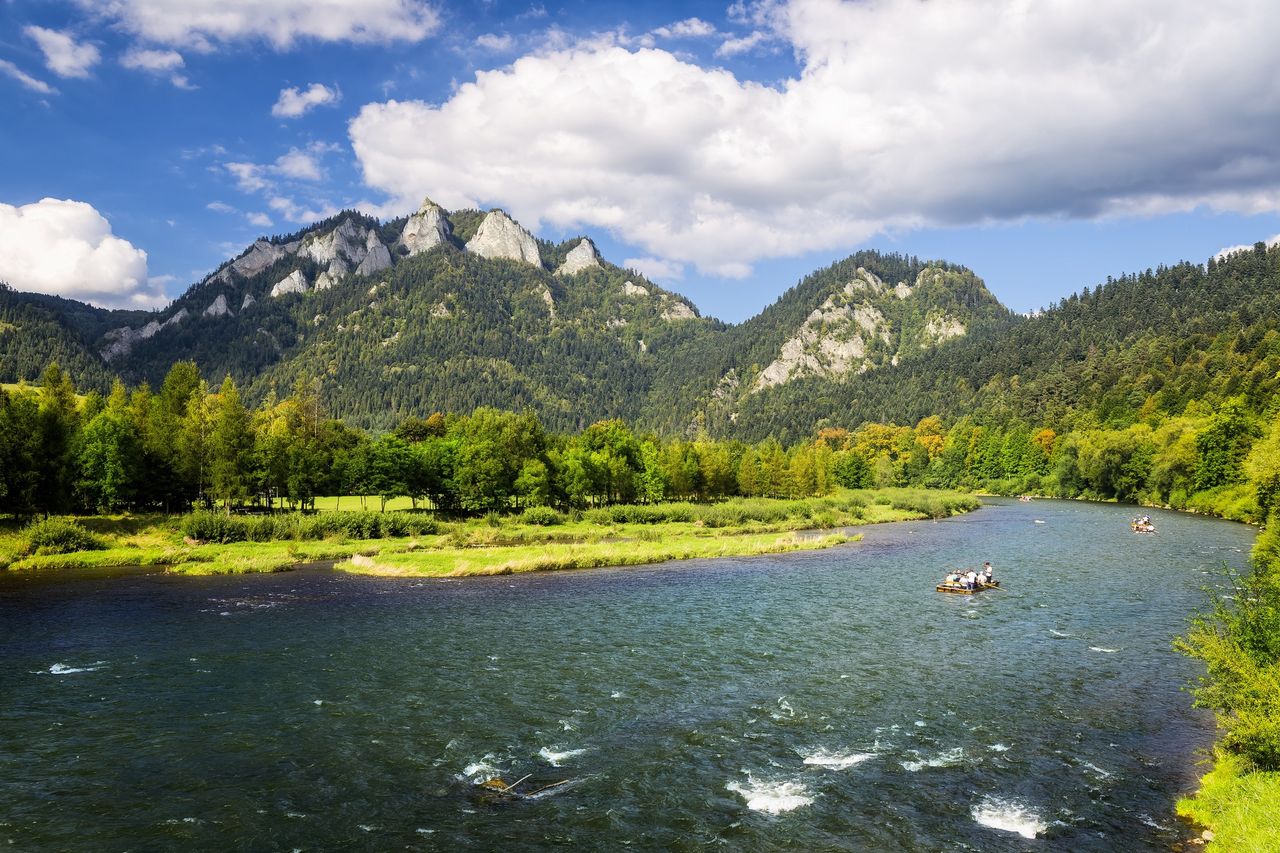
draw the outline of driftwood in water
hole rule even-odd
[[[479,783],[476,787],[485,792],[515,799],[530,799],[556,788],[570,784],[574,780],[563,780],[540,786],[532,790],[519,790],[520,786],[533,776],[529,774],[514,782],[509,784],[497,777]]]

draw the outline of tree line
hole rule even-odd
[[[383,502],[404,495],[437,509],[463,513],[547,505],[567,507],[674,500],[714,500],[734,495],[793,497],[827,494],[846,472],[832,447],[819,441],[785,448],[774,439],[751,445],[702,437],[685,441],[638,434],[621,420],[599,421],[574,436],[548,432],[535,414],[481,407],[470,413],[404,417],[392,431],[375,436],[325,416],[314,387],[300,381],[289,396],[248,408],[230,375],[214,391],[193,362],[179,362],[171,368],[157,391],[144,384],[131,390],[117,380],[109,394],[78,394],[71,378],[56,365],[46,368],[38,387],[0,390],[0,512],[13,515],[134,510],[182,511],[194,506],[285,505],[311,508],[319,495],[379,496]]]
[[[1146,417],[1119,428],[1092,411],[1073,415],[1065,430],[1018,421],[992,425],[965,416],[949,424],[935,414],[910,425],[866,423],[853,430],[827,427],[787,447],[772,436],[755,443],[710,438],[670,439],[636,431],[619,419],[600,421],[573,435],[549,432],[535,414],[481,407],[470,413],[403,417],[393,430],[376,436],[325,416],[315,388],[300,380],[291,395],[249,408],[229,376],[213,391],[192,362],[178,362],[155,392],[145,384],[130,390],[117,380],[110,394],[78,394],[70,376],[52,364],[37,387],[0,391],[0,510],[9,514],[146,510],[180,511],[197,505],[285,504],[306,509],[323,495],[406,496],[438,509],[464,513],[547,505],[565,507],[674,500],[715,500],[735,495],[793,497],[828,494],[834,487],[915,486],[1122,500],[1197,509],[1257,522],[1266,516],[1250,473],[1268,465],[1276,403],[1259,410],[1244,394],[1211,407],[1193,402],[1175,417],[1150,410]]]

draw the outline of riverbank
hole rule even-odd
[[[1251,552],[1252,572],[1237,579],[1238,594],[1214,596],[1211,610],[1197,619],[1177,645],[1182,652],[1206,662],[1207,672],[1194,691],[1197,704],[1215,711],[1220,736],[1214,750],[1214,768],[1202,778],[1198,792],[1177,802],[1178,813],[1208,829],[1212,853],[1273,850],[1280,835],[1280,615],[1280,513],[1272,511],[1269,525],[1258,537]]]
[[[865,524],[943,517],[980,507],[978,499],[958,493],[903,489],[849,491],[807,500],[738,499],[712,504],[620,505],[567,514],[546,510],[438,522],[425,515],[374,512],[307,516],[229,517],[101,516],[73,520],[85,541],[57,549],[65,553],[43,553],[22,529],[0,535],[0,571],[37,572],[132,566],[163,566],[169,573],[195,575],[276,572],[319,561],[342,561],[343,570],[373,574],[474,575],[661,562],[666,560],[773,553],[824,548],[850,540],[849,535],[796,536],[798,530],[839,530]],[[409,530],[416,535],[385,535]]]
[[[453,548],[419,552],[392,552],[376,555],[355,555],[348,560],[335,565],[335,569],[353,573],[386,576],[462,576],[495,575],[601,567],[618,567],[653,564],[675,560],[763,555],[800,550],[817,550],[861,539],[861,535],[849,536],[837,533],[823,536],[724,533],[710,537],[685,535],[652,541],[630,538],[623,533],[617,540],[605,542],[551,542],[538,545],[493,547],[482,550]]]
[[[1177,807],[1178,814],[1207,829],[1205,839],[1211,841],[1209,849],[1218,853],[1225,851],[1249,851],[1253,853],[1274,850],[1280,835],[1280,772],[1269,772],[1253,768],[1239,756],[1217,750],[1214,768],[1202,778],[1199,790],[1194,796],[1178,800]]]

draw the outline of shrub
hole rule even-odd
[[[525,509],[519,518],[522,523],[540,526],[553,526],[563,524],[565,520],[565,516],[553,508],[544,506],[536,506]]]
[[[588,523],[597,525],[606,526],[610,525],[613,521],[612,514],[608,508],[594,508],[582,512],[582,520]]]
[[[39,555],[62,554],[80,551],[99,550],[105,548],[105,543],[74,521],[60,518],[48,518],[36,521],[26,527],[21,534],[26,544],[26,553]]]
[[[219,512],[198,511],[185,516],[180,523],[180,528],[185,535],[200,541],[222,543],[245,541],[265,542],[274,541],[318,540],[331,536],[344,537],[358,540],[435,534],[439,526],[433,518],[413,513],[366,511],[336,512],[309,516],[295,513],[249,517],[228,516]]]
[[[248,525],[244,519],[209,510],[197,510],[184,517],[181,522],[180,528],[184,535],[196,540],[206,542],[227,543],[245,541],[248,537]]]

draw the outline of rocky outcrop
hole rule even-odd
[[[336,259],[342,257],[357,263],[364,258],[365,233],[349,218],[344,220],[330,232],[323,234],[311,234],[304,238],[297,255],[310,258],[322,266],[327,266]]]
[[[665,302],[661,315],[662,319],[670,322],[674,321],[690,319],[696,319],[698,315],[688,304],[682,301],[674,299],[669,299]]]
[[[646,296],[650,295],[650,291],[646,287],[632,283],[631,281],[625,281],[622,287],[624,296],[633,297]]]
[[[493,210],[485,217],[476,233],[466,245],[466,250],[481,257],[488,258],[503,258],[541,266],[541,260],[536,242],[530,233],[500,210]]]
[[[317,292],[325,291],[336,285],[338,281],[336,277],[326,270],[321,272],[317,277],[314,284],[314,290]]]
[[[809,315],[797,333],[782,345],[779,356],[762,371],[753,388],[755,392],[804,376],[836,377],[853,372],[864,373],[871,365],[867,358],[871,341],[877,337],[887,344],[890,339],[888,323],[879,310],[870,304],[837,304],[838,297],[863,288],[851,282],[840,294],[830,297]],[[868,280],[859,278],[865,287],[874,287]]]
[[[257,302],[252,295],[248,293],[246,293],[242,301],[240,309],[241,313],[248,308]]]
[[[924,332],[927,339],[934,343],[939,343],[945,340],[962,336],[967,333],[964,324],[957,319],[946,315],[942,315],[929,320],[925,327]]]
[[[225,283],[232,283],[234,273],[246,278],[256,275],[269,267],[281,258],[294,253],[300,245],[298,241],[277,245],[260,238],[239,258],[225,266],[214,278]]]
[[[556,305],[552,293],[544,282],[538,289],[538,294],[548,308],[549,316],[553,321],[556,317]]]
[[[308,284],[305,276],[300,270],[296,270],[289,275],[275,284],[270,292],[270,296],[274,298],[293,293],[302,293],[308,291]]]
[[[203,311],[203,315],[207,317],[215,317],[230,316],[232,313],[228,306],[225,294],[219,294],[213,302]]]
[[[181,308],[164,322],[152,320],[138,329],[122,327],[108,331],[103,337],[106,343],[100,351],[102,358],[107,362],[127,354],[138,343],[153,337],[164,329],[177,325],[189,316],[186,308]]]
[[[307,257],[326,267],[325,273],[317,277],[317,290],[324,289],[337,284],[353,270],[358,275],[372,275],[391,267],[392,261],[390,250],[380,241],[376,228],[359,226],[349,217],[331,231],[324,234],[312,234],[304,238],[298,251],[299,257]],[[321,278],[327,274],[322,287]]]
[[[407,250],[409,256],[420,254],[448,242],[451,229],[442,209],[428,198],[425,198],[418,211],[409,217],[396,244],[402,246]]]
[[[598,252],[592,241],[588,238],[583,238],[574,249],[567,254],[565,260],[555,271],[555,275],[573,275],[592,268],[599,268],[601,264]]]
[[[355,271],[357,275],[371,275],[389,268],[392,264],[390,253],[386,246],[381,243],[376,231],[369,229],[366,239],[364,256],[360,261]]]

